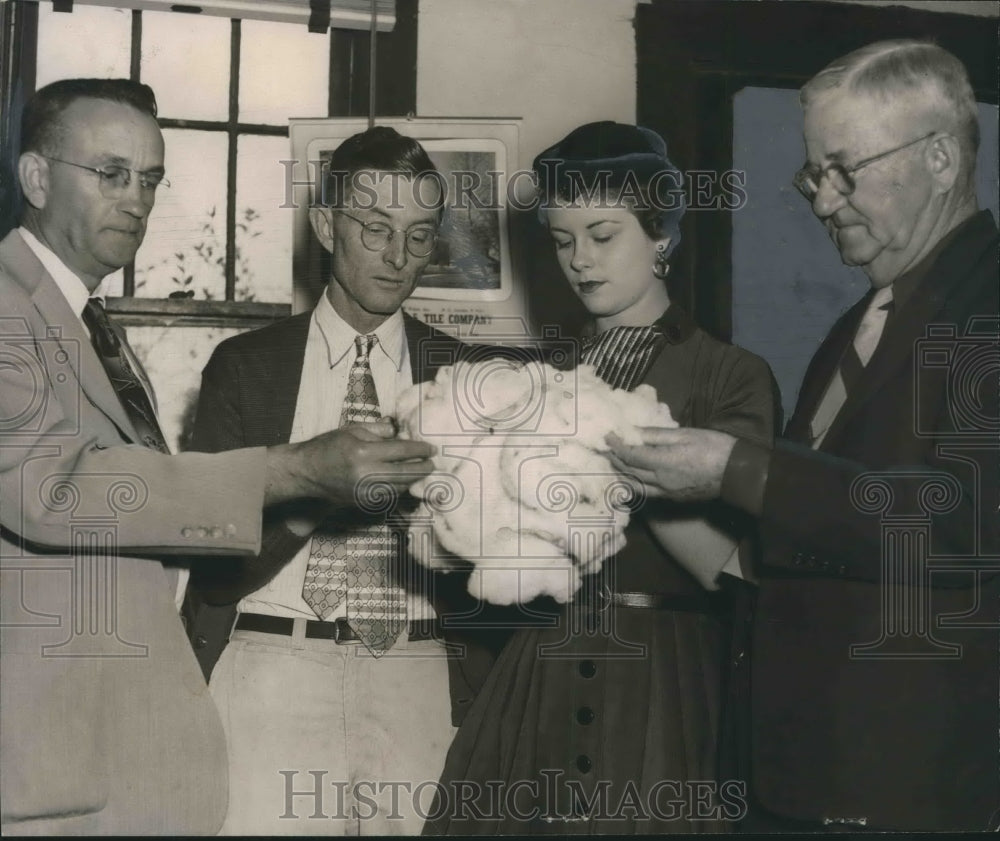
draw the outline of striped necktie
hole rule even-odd
[[[303,597],[321,620],[328,619],[346,597],[347,623],[375,656],[379,656],[391,647],[406,625],[406,592],[391,582],[392,559],[402,551],[401,535],[389,529],[384,522],[361,524],[332,519],[324,522],[312,537],[310,555],[303,586]],[[355,338],[357,355],[348,376],[348,385],[340,420],[340,427],[351,423],[376,421],[381,416],[376,388],[370,365],[370,354],[378,340],[375,333]]]
[[[115,390],[119,400],[143,444],[147,447],[165,453],[169,452],[149,397],[130,360],[134,355],[123,340],[116,333],[102,304],[98,299],[89,298],[81,315],[90,332],[93,346]]]
[[[850,392],[856,387],[880,340],[893,303],[891,285],[877,290],[860,322],[853,341],[846,347],[840,362],[811,422],[812,448],[819,448],[833,422],[845,403]]]
[[[614,327],[597,335],[583,340],[580,362],[594,366],[598,376],[613,388],[632,390],[641,381],[664,338],[662,333],[656,325],[641,326],[624,326]]]

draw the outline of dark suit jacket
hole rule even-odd
[[[808,448],[808,425],[846,345],[851,340],[867,300],[862,301],[839,320],[809,366],[796,412],[771,458],[761,523],[763,559],[752,650],[752,771],[757,799],[774,813],[798,819],[865,818],[869,827],[904,830],[984,829],[1000,803],[998,723],[1000,585],[997,525],[997,394],[998,234],[994,219],[985,211],[967,222],[940,254],[918,288],[887,322],[881,343],[818,450]],[[927,553],[945,569],[902,591],[881,581],[883,557],[895,550]],[[924,546],[895,546],[884,536],[896,527],[929,535]],[[851,650],[884,637],[883,612],[909,617],[879,647]],[[992,570],[980,573],[956,571],[974,558],[992,558]],[[892,471],[875,486],[852,485],[866,471]],[[909,601],[886,605],[886,599],[901,592]],[[964,614],[949,625],[939,624],[944,614]],[[909,624],[929,615],[927,629]],[[937,490],[926,484],[935,474]]]
[[[205,369],[190,449],[212,452],[250,446],[269,446],[288,442],[295,413],[301,370],[312,312],[305,312],[264,328],[228,339],[217,347]],[[284,524],[290,508],[276,505],[265,511],[261,553],[255,557],[234,559],[228,562],[194,563],[183,610],[190,639],[207,680],[226,644],[236,618],[238,600],[266,584],[289,562],[309,538],[295,535]],[[448,658],[455,724],[464,714],[503,640],[502,636],[480,629],[447,632],[447,641],[459,646],[464,656]],[[454,363],[471,347],[404,314],[404,322],[414,383],[432,380],[440,367]],[[466,573],[432,575],[431,600],[438,613],[472,611],[476,604],[466,591]]]

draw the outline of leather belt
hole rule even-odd
[[[332,621],[305,620],[305,637],[311,639],[326,639],[338,644],[361,643],[360,639],[345,618],[341,617]],[[235,629],[286,636],[292,636],[296,621],[304,621],[291,618],[251,613],[240,613],[237,619]],[[441,639],[439,623],[434,619],[411,621],[407,627],[408,640],[415,641]]]

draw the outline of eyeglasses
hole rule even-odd
[[[414,257],[422,258],[431,254],[437,242],[438,236],[437,230],[429,226],[414,226],[405,230],[397,228],[393,228],[384,222],[366,222],[342,210],[338,210],[342,215],[356,222],[362,226],[361,239],[363,245],[370,251],[381,252],[387,248],[397,232],[404,234],[406,250]]]
[[[822,179],[826,177],[837,192],[845,196],[852,195],[856,188],[854,174],[873,163],[915,145],[932,137],[938,132],[933,131],[914,140],[871,157],[862,160],[850,168],[845,168],[841,163],[832,163],[823,168],[807,165],[801,168],[794,177],[793,182],[795,186],[806,199],[812,202],[819,190]]]
[[[160,186],[170,187],[170,183],[162,173],[154,171],[141,171],[118,165],[108,165],[101,167],[92,167],[46,155],[46,159],[88,171],[99,176],[99,189],[104,198],[118,198],[129,187],[134,172],[142,190],[152,193]]]

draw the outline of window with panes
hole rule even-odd
[[[226,337],[289,315],[292,297],[292,217],[285,201],[289,117],[356,116],[369,112],[369,32],[360,30],[310,31],[306,24],[191,14],[192,6],[174,6],[188,11],[155,11],[90,5],[41,2],[21,5],[38,8],[28,28],[36,31],[33,55],[22,45],[22,71],[33,78],[29,92],[58,79],[77,76],[130,77],[153,87],[166,148],[165,165],[170,186],[159,189],[144,241],[133,264],[106,278],[100,290],[107,298],[109,311],[122,323],[155,384],[163,429],[173,447],[181,448],[194,411],[201,370],[215,345]],[[405,114],[415,109],[415,0],[397,0],[408,21],[378,36],[378,75],[392,76],[390,85],[378,79],[376,113]]]

